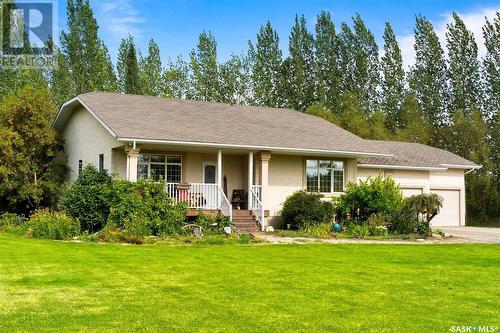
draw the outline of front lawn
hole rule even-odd
[[[329,332],[446,332],[455,325],[499,325],[500,297],[500,247],[495,245],[381,245],[354,244],[179,246],[128,246],[112,244],[74,243],[20,238],[0,233],[0,331],[137,331],[276,332],[280,331]]]

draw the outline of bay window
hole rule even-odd
[[[326,160],[306,160],[306,182],[308,192],[316,192],[325,193],[342,192],[344,188],[344,161]]]
[[[149,154],[138,154],[137,171],[137,179],[145,179],[150,178],[156,182],[165,180],[168,183],[177,183],[181,182],[182,168],[182,159],[180,155],[171,155]]]

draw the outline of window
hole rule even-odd
[[[83,160],[78,160],[78,174],[79,176],[82,172],[83,166]]]
[[[164,180],[168,183],[178,183],[181,181],[182,169],[182,158],[178,155],[169,155],[147,154],[138,154],[137,179],[143,179],[150,178],[156,182]]]
[[[104,154],[99,154],[98,159],[98,171],[100,172],[104,171]]]
[[[306,160],[306,182],[308,192],[319,192],[323,193],[342,192],[344,187],[344,164],[342,161],[324,160]]]

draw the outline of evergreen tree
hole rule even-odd
[[[192,94],[189,78],[189,64],[181,57],[183,56],[178,56],[175,63],[170,59],[165,70],[163,74],[163,83],[162,92],[165,96],[174,98],[183,99],[187,99],[191,98]]]
[[[381,60],[381,67],[383,75],[382,84],[382,98],[381,105],[387,116],[387,127],[394,133],[400,126],[399,117],[405,96],[405,74],[403,66],[401,51],[397,42],[396,37],[389,22],[386,23],[383,39],[384,39],[384,54]]]
[[[158,46],[153,39],[150,39],[148,46],[148,54],[143,60],[142,58],[140,64],[141,72],[141,84],[144,95],[158,96],[162,93],[162,65],[160,55],[160,51]]]
[[[295,24],[292,29],[289,41],[290,63],[291,76],[290,81],[291,85],[290,89],[292,94],[287,97],[289,106],[300,111],[305,111],[306,108],[315,101],[315,94],[314,65],[314,36],[307,30],[305,17],[303,15],[299,18],[297,15],[295,18]]]
[[[218,96],[217,50],[216,49],[217,45],[214,36],[209,32],[202,32],[199,37],[197,48],[192,50],[190,55],[191,63],[191,81],[193,86],[194,94],[193,98],[206,101],[216,101]]]
[[[437,36],[430,21],[421,16],[416,16],[415,39],[415,47],[416,55],[415,64],[412,70],[410,81],[410,87],[417,99],[427,121],[436,128],[441,126],[447,120],[446,111],[446,64],[442,53],[444,53]]]
[[[493,22],[486,20],[486,24],[483,28],[483,35],[487,53],[483,61],[484,73],[484,77],[486,82],[487,104],[485,109],[488,111],[488,119],[492,118],[500,109],[500,12],[496,12]]]
[[[474,108],[479,108],[481,99],[481,85],[477,46],[474,36],[466,27],[464,23],[454,11],[453,16],[453,23],[447,25],[448,29],[446,34],[448,54],[448,77],[450,85],[450,110],[460,109],[467,112]]]
[[[378,47],[375,41],[373,34],[369,31],[358,13],[353,19],[354,39],[354,76],[354,87],[364,111],[369,114],[375,110],[379,104],[378,88],[380,81]]]
[[[64,55],[69,69],[75,83],[75,93],[78,94],[95,90],[112,90],[115,86],[115,81],[113,69],[110,59],[102,41],[98,38],[98,26],[88,0],[67,0],[67,18],[68,32],[63,31],[61,35],[61,40],[62,52]]]
[[[315,59],[316,63],[315,68],[316,72],[318,100],[331,108],[336,112],[339,112],[340,106],[340,86],[341,76],[339,64],[339,43],[334,24],[331,19],[330,13],[323,11],[318,16],[315,31],[316,31],[315,46]]]
[[[124,89],[125,87],[124,93],[129,94],[139,94],[142,92],[140,84],[140,77],[139,68],[135,46],[134,42],[132,41],[129,46],[127,52],[125,60],[124,79]]]
[[[252,103],[261,106],[277,107],[282,106],[282,99],[279,92],[280,80],[280,75],[282,63],[282,52],[279,47],[279,37],[277,33],[272,27],[270,22],[268,21],[265,26],[261,26],[257,34],[255,47],[249,41],[249,56],[251,63]]]

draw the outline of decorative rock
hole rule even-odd
[[[437,234],[433,234],[432,236],[437,239],[441,239],[443,237],[441,235]]]
[[[274,228],[271,226],[267,226],[265,230],[267,232],[274,232]]]
[[[225,228],[223,229],[226,234],[230,234],[232,230],[232,228],[228,226],[225,226],[227,227],[223,227]]]
[[[421,239],[416,239],[417,242],[424,242],[427,240],[423,239],[419,238]]]

